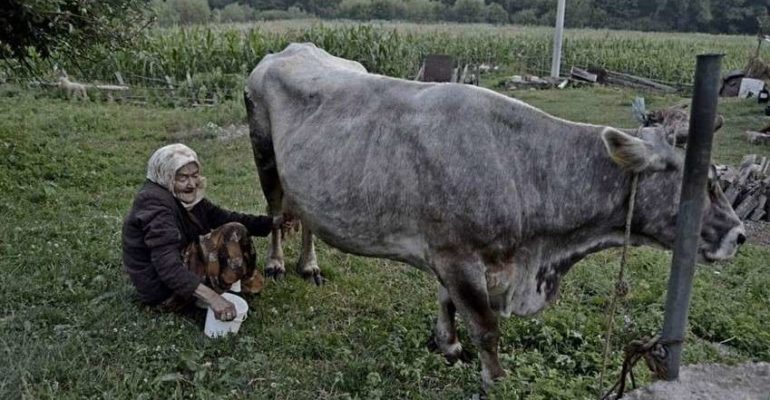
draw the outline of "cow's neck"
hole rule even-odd
[[[517,269],[527,277],[518,281],[509,310],[516,314],[530,314],[538,311],[556,296],[561,278],[572,266],[589,254],[623,244],[625,218],[631,189],[631,175],[615,165],[607,154],[600,137],[602,127],[559,122],[550,126],[548,134],[540,136],[538,153],[545,155],[537,159],[529,172],[534,175],[527,179],[518,180],[524,182],[521,193],[523,208],[522,232],[527,232],[527,236],[522,238],[514,259]],[[550,176],[538,176],[539,171],[547,171]]]
[[[553,237],[597,227],[620,229],[624,222],[624,212],[630,191],[631,175],[616,165],[610,158],[600,137],[602,127],[583,124],[575,124],[557,120],[548,125],[546,130],[534,133],[532,137],[524,141],[529,144],[535,143],[526,148],[517,148],[514,143],[511,158],[513,178],[518,188],[518,198],[517,207],[521,207],[521,230],[529,235]],[[528,164],[523,164],[520,160],[526,160]]]

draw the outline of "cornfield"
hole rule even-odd
[[[335,55],[361,62],[369,71],[396,77],[409,78],[415,75],[422,59],[428,54],[436,53],[453,55],[461,63],[485,63],[504,66],[511,71],[545,75],[550,69],[553,30],[545,27],[529,27],[474,25],[423,25],[400,23],[363,24],[306,22],[266,23],[254,25],[219,25],[151,30],[136,39],[133,45],[115,53],[97,50],[77,65],[58,64],[84,81],[116,82],[115,72],[119,72],[129,82],[147,86],[154,82],[159,86],[167,85],[169,81],[190,83],[190,89],[230,97],[241,91],[244,78],[266,53],[279,51],[292,41],[309,41]],[[597,66],[646,77],[671,84],[686,85],[691,82],[694,69],[694,55],[702,53],[724,53],[723,71],[743,67],[756,47],[756,38],[746,36],[591,30],[566,30],[563,48],[562,73],[567,74],[571,66]],[[43,76],[51,72],[52,62],[39,61],[35,66]]]

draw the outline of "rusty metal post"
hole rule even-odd
[[[686,154],[678,215],[676,223],[676,236],[668,285],[663,328],[661,340],[668,352],[665,361],[667,372],[666,379],[670,381],[678,378],[681,355],[687,320],[692,284],[701,228],[701,217],[704,205],[708,175],[711,159],[711,151],[717,104],[722,54],[707,54],[697,56],[697,60]]]

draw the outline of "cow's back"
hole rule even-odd
[[[331,56],[313,45],[289,45],[285,51],[265,58],[251,74],[249,88],[252,99],[262,101],[267,115],[286,206],[301,217],[321,238],[342,249],[353,253],[401,259],[414,264],[428,257],[428,248],[459,242],[482,245],[507,240],[502,246],[512,246],[527,227],[523,226],[524,207],[542,211],[545,203],[537,196],[549,194],[557,189],[546,186],[554,180],[530,178],[557,167],[556,163],[566,157],[547,137],[562,135],[557,142],[569,146],[564,130],[597,130],[593,126],[569,125],[523,103],[506,98],[489,90],[455,84],[435,84],[406,81],[368,73],[357,63]],[[596,149],[602,149],[596,133]]]

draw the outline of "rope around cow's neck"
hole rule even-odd
[[[632,177],[630,196],[628,202],[628,209],[626,217],[624,241],[620,264],[620,267],[616,283],[615,288],[607,315],[607,328],[605,336],[605,342],[603,354],[603,360],[599,383],[600,397],[602,391],[605,372],[607,364],[611,336],[613,329],[614,316],[616,304],[619,297],[625,297],[628,293],[629,288],[627,283],[624,278],[624,271],[627,261],[628,248],[630,244],[630,235],[638,181],[638,173],[634,173]]]

